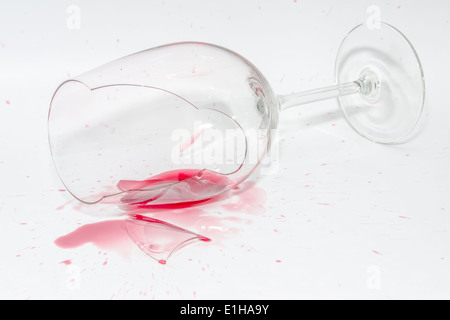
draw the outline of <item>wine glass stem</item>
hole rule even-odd
[[[291,107],[299,105],[307,104],[313,102],[336,98],[340,96],[350,95],[360,93],[363,86],[363,84],[359,79],[357,81],[321,88],[303,92],[286,95],[279,95],[278,98],[281,110],[285,110]]]

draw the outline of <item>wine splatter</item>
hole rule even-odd
[[[85,225],[68,234],[57,239],[54,243],[59,247],[65,249],[71,249],[79,247],[89,243],[93,244],[103,250],[115,251],[123,256],[128,256],[133,247],[131,240],[144,252],[159,262],[165,264],[168,258],[180,249],[195,240],[207,242],[212,241],[206,237],[166,222],[145,216],[132,214],[128,216],[126,220],[116,220],[106,221]],[[71,264],[71,260],[66,260],[59,263],[67,265]]]
[[[64,209],[66,205],[70,204],[72,201],[69,201],[65,203],[56,208],[57,211],[60,211]]]
[[[193,202],[209,199],[220,193],[226,191],[234,183],[225,175],[220,174],[207,170],[189,169],[191,170],[176,170],[165,172],[145,180],[121,180],[118,184],[118,188],[127,193],[119,199],[123,204],[130,205],[163,204],[171,204]]]
[[[229,199],[227,202],[222,205],[222,208],[228,211],[235,212],[253,214],[257,214],[265,212],[264,204],[266,201],[266,194],[264,190],[255,186],[255,183],[252,181],[247,181],[236,188],[228,195]]]
[[[59,247],[67,249],[79,247],[90,242],[101,249],[115,251],[127,256],[132,249],[132,243],[130,239],[144,252],[160,263],[165,264],[168,258],[187,244],[197,241],[210,242],[211,237],[218,238],[222,235],[234,235],[239,231],[233,225],[247,223],[251,220],[244,214],[258,214],[264,212],[264,204],[266,200],[266,193],[261,189],[256,187],[252,181],[247,181],[231,191],[222,195],[199,201],[189,201],[193,198],[186,197],[186,201],[168,204],[155,201],[155,197],[149,197],[156,186],[176,184],[180,181],[184,182],[191,192],[200,192],[217,186],[229,186],[229,179],[209,171],[187,170],[173,171],[158,175],[143,181],[125,180],[119,181],[119,187],[127,193],[121,197],[121,208],[127,215],[126,220],[116,220],[106,221],[85,225],[68,234],[57,239],[54,243]],[[205,235],[190,230],[198,230]],[[183,192],[183,187],[176,192]],[[239,216],[232,215],[239,212]]]
[[[184,203],[161,205],[155,205],[151,203],[145,205],[129,206],[122,208],[131,214],[151,215],[154,218],[170,222],[191,230],[200,230],[208,236],[218,240],[227,238],[235,235],[240,231],[239,226],[251,223],[250,216],[264,213],[265,209],[264,205],[267,197],[264,190],[255,186],[255,182],[247,181],[229,192],[213,198],[201,201]]]

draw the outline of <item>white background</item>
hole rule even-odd
[[[450,298],[450,138],[449,67],[450,1],[325,1],[293,0],[271,1],[256,0],[200,1],[41,1],[3,1],[0,5],[0,297],[24,299],[76,298],[115,299],[143,298],[148,299],[283,299],[316,298],[393,299]],[[348,127],[333,100],[289,110],[281,117],[280,169],[275,175],[254,177],[258,195],[264,195],[260,210],[227,213],[219,203],[201,209],[215,214],[220,209],[223,215],[242,216],[233,227],[237,232],[223,232],[210,244],[198,243],[182,249],[163,267],[131,245],[127,256],[90,244],[71,249],[61,249],[54,244],[54,240],[83,225],[98,222],[100,218],[80,212],[73,202],[57,210],[70,200],[54,172],[47,143],[46,120],[50,100],[55,89],[63,81],[111,60],[161,44],[189,40],[217,43],[241,54],[258,66],[278,94],[306,90],[333,84],[334,59],[341,41],[350,29],[369,18],[367,10],[372,4],[379,7],[382,20],[389,22],[405,33],[416,48],[423,64],[427,88],[426,109],[415,138],[406,144],[394,146],[377,145],[365,140]],[[80,10],[79,24],[74,26],[72,4]],[[69,259],[73,263],[68,266],[59,262]]]

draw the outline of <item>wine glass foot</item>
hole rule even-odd
[[[425,96],[425,87],[422,66],[415,50],[405,36],[398,30],[386,23],[381,23],[379,29],[371,29],[365,24],[360,25],[352,30],[343,41],[338,52],[335,69],[335,78],[337,85],[354,81],[359,84],[361,88],[359,94],[338,97],[340,107],[350,125],[360,134],[371,141],[388,144],[402,142],[408,137],[415,127],[422,113]]]

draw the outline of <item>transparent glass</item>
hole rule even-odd
[[[378,30],[370,30],[364,25],[358,26],[349,33],[340,47],[335,67],[336,83],[329,87],[287,95],[276,95],[260,71],[250,62],[238,54],[220,46],[196,42],[175,43],[150,49],[116,60],[61,84],[52,98],[49,115],[49,141],[56,170],[68,191],[76,198],[85,203],[100,203],[162,205],[205,200],[229,191],[248,177],[259,165],[270,149],[278,124],[279,112],[288,108],[320,100],[337,98],[344,115],[352,127],[364,137],[378,143],[395,143],[403,141],[412,131],[421,115],[425,95],[423,71],[416,53],[410,43],[398,30],[383,22]]]

